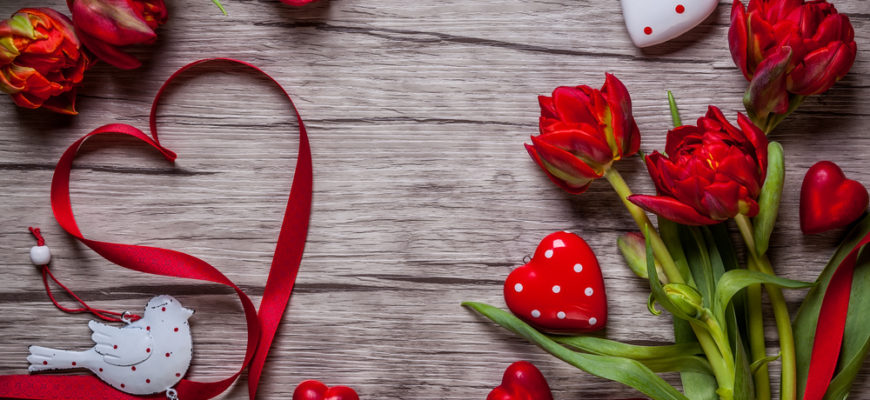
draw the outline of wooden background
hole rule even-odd
[[[521,144],[537,131],[537,97],[560,85],[602,85],[605,70],[616,74],[629,88],[645,151],[662,148],[670,120],[664,91],[674,90],[686,121],[693,121],[713,103],[734,119],[746,84],[730,59],[726,39],[731,3],[725,2],[699,27],[672,42],[645,50],[634,48],[627,37],[617,1],[561,0],[326,0],[298,9],[270,0],[225,0],[229,16],[224,16],[207,0],[169,1],[171,20],[160,30],[157,44],[135,51],[146,64],[136,71],[121,72],[103,64],[91,69],[80,92],[77,118],[17,108],[5,97],[0,103],[0,374],[25,373],[28,344],[69,348],[90,346],[87,316],[62,314],[46,299],[38,270],[29,263],[29,225],[41,226],[54,253],[53,272],[94,306],[118,310],[140,310],[151,296],[168,292],[198,311],[193,319],[195,358],[190,377],[205,380],[229,376],[242,358],[245,333],[242,314],[235,296],[223,288],[135,273],[112,265],[62,232],[50,214],[49,183],[57,158],[72,141],[100,125],[118,121],[146,128],[150,102],[160,84],[177,68],[199,58],[222,56],[252,61],[274,76],[293,96],[310,130],[315,166],[315,198],[309,238],[296,289],[266,367],[260,399],[289,398],[299,381],[312,378],[353,387],[366,399],[484,399],[509,363],[522,359],[534,361],[548,378],[557,399],[606,399],[636,396],[637,391],[579,372],[459,306],[466,299],[503,306],[502,281],[549,232],[567,229],[582,235],[596,251],[604,271],[611,311],[606,337],[637,343],[662,343],[671,340],[669,316],[654,317],[646,311],[647,285],[631,275],[615,248],[616,237],[635,227],[606,182],[597,182],[582,196],[570,196],[555,188],[529,159]],[[73,172],[73,204],[83,231],[94,239],[167,247],[195,255],[215,265],[259,302],[295,163],[296,126],[280,94],[262,79],[221,63],[190,73],[167,94],[159,121],[162,142],[180,155],[174,168],[152,150],[130,140],[101,139],[88,143]],[[851,178],[870,184],[870,147],[870,1],[837,1],[854,25],[860,54],[851,72],[827,94],[809,99],[772,137],[784,144],[787,156],[787,184],[771,256],[781,276],[814,280],[843,234],[843,230],[807,237],[798,230],[798,191],[805,169],[822,158],[836,161]],[[617,164],[637,193],[653,191],[638,157]],[[870,398],[870,368],[863,368],[852,398]],[[247,397],[243,379],[226,398]],[[3,1],[0,15],[8,16],[21,6]],[[65,10],[64,0],[47,0],[35,3]],[[795,311],[803,292],[787,295]]]

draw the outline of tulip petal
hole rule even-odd
[[[851,67],[856,57],[856,49],[854,41],[849,45],[839,41],[830,43],[826,46],[816,50],[807,55],[801,63],[797,65],[789,75],[787,81],[787,87],[789,91],[800,95],[813,95],[822,93],[828,90],[835,82],[843,77]]]
[[[101,60],[120,69],[134,69],[141,66],[141,62],[134,57],[121,51],[117,48],[109,44],[92,37],[86,33],[79,31],[79,37],[85,47]]]
[[[733,61],[741,71],[747,80],[751,80],[752,76],[748,69],[747,62],[748,30],[745,7],[740,0],[734,0],[731,12],[731,23],[728,34],[729,46]]]
[[[578,185],[572,185],[565,181],[556,177],[548,171],[547,167],[536,151],[534,146],[528,144],[524,144],[527,151],[533,160],[546,174],[551,181],[567,192],[573,194],[580,194],[586,191],[592,180],[588,180],[584,185],[578,181]]]
[[[538,96],[538,99],[541,110],[541,118],[545,118],[558,120],[558,114],[555,108],[554,102],[552,97],[542,96]]]
[[[110,45],[119,46],[147,43],[152,41],[157,37],[154,32],[132,6],[128,0],[73,0],[70,8],[75,26],[80,30]]]
[[[555,89],[552,95],[554,105],[559,117],[563,122],[578,123],[598,124],[598,120],[592,112],[592,100],[589,95],[594,90],[586,86],[568,87],[563,86]]]
[[[561,130],[555,131],[538,136],[537,140],[545,142],[558,148],[563,149],[582,159],[585,163],[597,168],[602,168],[611,163],[613,159],[611,150],[597,135],[594,131],[590,132],[591,126],[580,124],[579,129]]]
[[[762,61],[749,85],[744,100],[744,104],[751,115],[761,118],[766,118],[769,113],[785,114],[788,109],[788,93],[786,89],[786,73],[791,57],[792,51],[790,47],[782,47],[773,54]]]
[[[603,176],[603,172],[597,172],[572,153],[554,146],[543,140],[540,137],[532,136],[531,139],[537,153],[546,166],[548,166],[547,170],[561,179],[571,182],[573,186],[580,186],[575,183],[590,179],[596,179]]]
[[[739,203],[741,191],[741,186],[732,181],[714,183],[705,187],[703,197],[701,201],[702,206],[707,210],[706,214],[712,218],[718,220],[723,220],[731,218],[737,215],[739,211]]]
[[[606,73],[606,78],[601,93],[608,106],[610,114],[610,124],[614,142],[616,147],[615,155],[630,155],[634,153],[625,151],[632,147],[634,139],[632,135],[636,133],[634,129],[636,126],[632,114],[631,101],[629,93],[627,89],[621,81],[612,74]],[[637,143],[639,148],[639,137]]]
[[[627,199],[634,204],[648,211],[656,214],[667,219],[681,224],[694,226],[703,225],[712,225],[720,222],[704,216],[699,213],[693,208],[670,197],[642,195],[632,195]]]
[[[738,118],[737,120],[742,132],[754,148],[753,150],[761,168],[762,177],[766,175],[767,165],[767,151],[769,142],[764,132],[753,123],[748,117],[741,113],[738,113]]]
[[[683,125],[667,131],[666,146],[665,152],[671,157],[675,157],[680,149],[690,143],[700,143],[701,141],[702,133],[698,127],[690,125]]]

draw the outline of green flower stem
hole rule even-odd
[[[761,285],[757,284],[747,287],[748,317],[748,332],[750,344],[750,351],[753,362],[767,358],[766,349],[762,308]],[[749,249],[749,256],[748,269],[755,271],[760,271],[757,261],[757,252],[754,239],[754,232],[749,219],[741,214],[735,220],[741,234]],[[771,398],[769,373],[767,364],[763,364],[754,374],[756,396],[757,400],[767,400]]]
[[[619,196],[641,230],[648,233],[655,257],[661,265],[669,282],[674,283],[686,283],[658,232],[649,219],[643,209],[630,202],[627,198],[633,194],[627,184],[615,168],[610,168],[605,174],[605,176]],[[730,399],[733,391],[734,374],[733,357],[727,361],[720,350],[720,346],[713,338],[704,326],[691,322],[691,327],[709,362],[720,387],[725,388],[725,396],[719,395],[724,399]],[[726,337],[721,344],[728,347],[729,343]]]
[[[633,194],[627,184],[615,168],[610,168],[604,175],[619,196],[641,230],[641,233],[648,230],[644,227],[649,227],[648,231],[655,256],[661,265],[669,282],[676,283],[686,283],[679,271],[665,244],[647,216],[644,210],[629,201],[627,198]]]
[[[796,374],[795,347],[790,315],[781,289],[772,285],[764,285],[771,302],[779,335],[782,371],[781,380],[781,400],[796,400]],[[754,265],[758,271],[775,277],[775,273],[767,256],[763,254],[756,254],[752,224],[748,217],[740,213],[735,219],[749,250],[750,265]],[[750,310],[755,305],[749,304]]]
[[[697,339],[709,362],[718,385],[721,388],[726,388],[729,392],[733,392],[734,375],[734,371],[733,361],[729,364],[720,352],[719,348],[707,330],[707,328],[696,321],[688,321]],[[720,395],[721,398],[726,399],[730,397]]]
[[[749,342],[752,362],[763,359],[767,356],[765,340],[762,307],[761,284],[755,284],[747,287],[748,317],[748,328]],[[770,400],[771,396],[769,372],[767,363],[763,363],[755,372],[754,375],[755,391],[757,400]],[[757,270],[755,266],[751,265],[750,270]]]

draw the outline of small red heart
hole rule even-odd
[[[597,330],[605,327],[607,316],[607,305],[603,278],[596,258],[592,250],[582,238],[570,232],[556,232],[545,237],[538,246],[532,259],[526,264],[514,270],[505,281],[504,294],[507,305],[514,314],[528,323],[541,330],[554,333],[579,333]]]
[[[501,385],[492,390],[485,400],[553,400],[550,389],[546,380],[540,371],[531,363],[524,361],[519,361],[510,365],[505,371]]]
[[[359,400],[357,393],[351,388],[344,386],[335,386],[330,388],[318,381],[314,380],[308,380],[299,384],[295,390],[293,395],[292,400]]]
[[[861,183],[846,178],[842,170],[835,163],[828,161],[821,161],[812,166],[807,172],[804,178],[801,190],[800,209],[800,225],[804,234],[814,234],[845,226],[859,218],[867,208],[870,197],[867,190]]]

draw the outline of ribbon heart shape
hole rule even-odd
[[[485,400],[553,400],[549,386],[544,376],[532,363],[524,361],[519,361],[510,365],[504,373],[501,385],[492,390]]]
[[[248,334],[244,361],[233,375],[215,382],[200,382],[183,379],[174,387],[178,398],[186,400],[204,400],[218,396],[233,384],[248,366],[248,391],[251,399],[255,398],[260,378],[270,347],[291,295],[300,264],[307,235],[312,201],[313,171],[310,147],[305,126],[289,95],[278,82],[254,65],[238,60],[219,58],[195,61],[181,68],[168,78],[156,95],[152,105],[149,123],[151,131],[150,136],[127,124],[111,124],[100,127],[74,142],[63,154],[55,170],[51,185],[51,206],[58,224],[72,236],[108,260],[122,267],[146,273],[216,283],[232,288],[243,306]],[[266,77],[279,88],[288,99],[291,111],[295,113],[299,127],[299,144],[296,167],[288,201],[259,310],[245,293],[220,271],[199,258],[169,249],[98,241],[86,238],[78,227],[72,210],[69,187],[72,164],[82,144],[93,136],[109,134],[130,136],[154,148],[169,161],[174,161],[176,154],[160,144],[157,133],[156,116],[159,101],[164,91],[181,73],[200,64],[215,61],[239,64]],[[73,399],[110,400],[163,399],[166,395],[134,396],[118,391],[91,375],[49,376],[44,375],[0,375],[0,398],[74,400]]]
[[[802,184],[800,200],[800,220],[801,230],[806,234],[812,234],[819,233],[845,226],[859,218],[867,208],[870,198],[867,190],[861,183],[847,178],[839,166],[829,161],[822,161],[815,164],[807,171]]]
[[[315,380],[308,380],[299,384],[295,390],[293,395],[292,400],[359,400],[357,393],[351,388],[344,386],[340,386],[328,387],[324,384]]]
[[[605,326],[607,315],[607,305],[603,277],[597,260],[592,250],[582,238],[570,232],[556,232],[545,237],[538,246],[532,259],[526,264],[511,272],[504,284],[504,296],[507,304],[511,311],[520,318],[541,330],[554,333],[579,333],[597,330]]]

